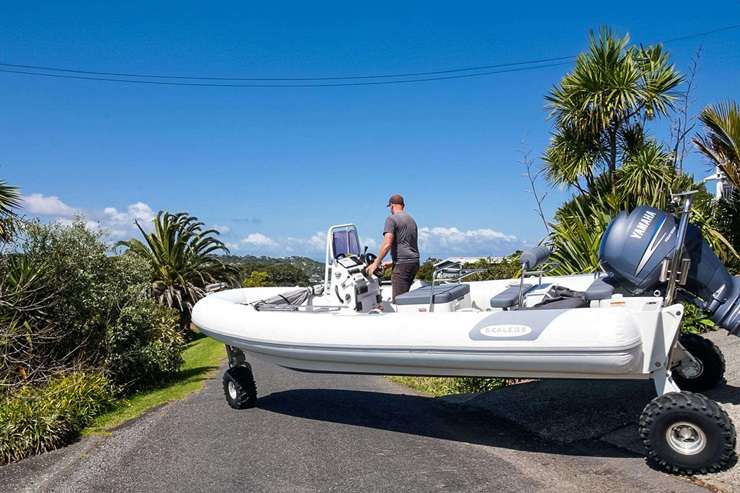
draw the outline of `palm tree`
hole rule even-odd
[[[119,242],[131,252],[146,259],[152,268],[152,281],[150,292],[154,299],[162,305],[177,309],[180,313],[180,324],[183,329],[187,328],[190,322],[192,308],[197,301],[204,296],[208,285],[220,282],[234,283],[237,272],[235,268],[222,262],[215,253],[229,253],[225,244],[216,237],[218,231],[211,229],[203,230],[204,223],[186,213],[171,213],[160,211],[154,220],[154,231],[148,234],[137,220],[136,225],[144,238],[144,242],[137,239]]]
[[[0,242],[6,242],[10,240],[15,229],[16,210],[21,204],[21,198],[19,190],[15,187],[9,185],[4,181],[0,179]]]
[[[736,252],[740,252],[740,107],[734,100],[704,108],[699,118],[705,127],[705,134],[694,137],[694,143],[697,147],[721,172],[733,186],[729,193],[725,193],[717,203],[717,210],[713,218],[717,223],[718,228]],[[734,271],[740,271],[740,259],[737,255],[726,260]]]
[[[698,149],[716,165],[733,185],[736,189],[740,189],[740,108],[735,101],[705,107],[699,118],[705,126],[705,134],[698,136],[693,140]]]
[[[629,36],[618,38],[607,28],[602,28],[598,34],[590,33],[589,50],[579,55],[574,69],[563,78],[546,97],[555,125],[554,135],[544,157],[548,177],[553,183],[575,187],[585,193],[581,179],[588,188],[600,172],[605,171],[610,179],[612,191],[617,190],[616,173],[619,163],[625,161],[628,156],[637,154],[650,141],[644,137],[644,125],[646,121],[666,114],[672,108],[675,98],[673,91],[682,81],[682,77],[670,63],[668,55],[660,45],[645,47],[628,46]],[[652,155],[660,161],[665,161],[665,155]]]

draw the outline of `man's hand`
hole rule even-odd
[[[381,264],[382,260],[391,249],[394,237],[392,233],[386,232],[384,234],[384,238],[378,253],[378,255],[374,262],[365,269],[368,275],[372,276],[378,269]],[[392,262],[386,262],[382,264],[384,270],[392,266]]]

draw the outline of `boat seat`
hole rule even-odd
[[[584,293],[584,297],[586,301],[594,301],[608,299],[614,294],[615,287],[607,281],[609,280],[604,278],[599,278],[594,281],[587,289]]]
[[[466,284],[443,284],[434,286],[434,298],[433,303],[436,304],[446,303],[464,298],[470,291],[470,286]],[[432,293],[432,286],[424,286],[402,294],[395,297],[395,305],[406,305],[429,304]]]
[[[520,285],[514,285],[507,288],[503,291],[492,297],[490,301],[491,308],[509,308],[518,303],[520,292]],[[521,290],[523,296],[534,287],[532,284],[524,284]]]

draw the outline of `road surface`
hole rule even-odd
[[[223,399],[220,376],[207,382],[203,391],[153,411],[106,436],[88,437],[66,448],[0,468],[0,491],[139,492],[287,491],[294,492],[331,491],[553,491],[615,492],[624,491],[707,491],[694,483],[650,469],[642,456],[598,441],[584,441],[568,446],[539,438],[511,422],[481,410],[417,395],[380,377],[306,374],[292,372],[256,361],[253,365],[260,396],[257,409],[239,411],[230,409]]]

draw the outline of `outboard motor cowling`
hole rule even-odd
[[[621,287],[634,294],[640,294],[661,288],[664,284],[660,279],[663,260],[672,257],[676,247],[678,224],[674,216],[658,209],[642,205],[629,213],[623,211],[614,218],[603,234],[599,250],[599,257],[603,267]],[[685,240],[684,257],[691,261],[686,283],[682,288],[697,298],[690,300],[707,311],[714,322],[736,335],[740,332],[740,278],[731,276],[708,244],[702,237],[699,229],[689,223]]]

